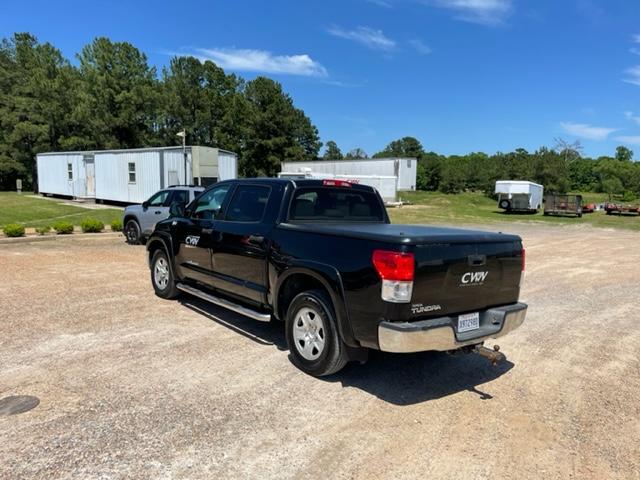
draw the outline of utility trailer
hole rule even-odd
[[[527,181],[508,180],[504,181],[496,181],[495,192],[498,196],[498,207],[509,212],[537,212],[541,206],[543,198],[543,193],[544,189],[542,185]]]
[[[606,203],[604,208],[607,215],[617,214],[618,215],[640,215],[640,206],[636,205],[626,205],[610,203]]]
[[[549,194],[544,196],[544,215],[570,216],[581,217],[583,212],[582,205],[582,195],[563,195]]]

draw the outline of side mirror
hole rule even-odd
[[[184,217],[185,215],[185,211],[184,206],[178,203],[173,203],[170,205],[169,214],[170,212],[170,217]]]
[[[142,204],[143,209],[147,210],[145,209],[147,209],[149,205],[148,201],[144,201]]]

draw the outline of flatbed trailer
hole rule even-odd
[[[610,203],[605,203],[605,211],[608,216],[613,214],[620,215],[640,215],[640,206],[636,205],[628,205],[630,204],[625,205]]]

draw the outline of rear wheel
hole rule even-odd
[[[292,362],[301,370],[311,375],[319,377],[332,374],[340,370],[346,365],[348,358],[346,347],[339,337],[337,330],[335,317],[328,297],[322,290],[311,290],[297,295],[291,303],[287,312],[285,328],[287,341],[290,351]]]
[[[160,296],[161,298],[170,299],[176,298],[180,293],[176,286],[176,282],[167,256],[163,249],[157,249],[153,255],[151,265],[151,279],[156,295]]]
[[[130,219],[132,220],[128,220],[125,226],[125,235],[128,243],[132,245],[136,245],[141,243],[141,230],[139,225],[136,220]]]
[[[510,209],[510,201],[505,199],[504,199],[499,202],[499,207],[503,209],[508,210]]]

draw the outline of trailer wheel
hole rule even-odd
[[[499,202],[499,207],[506,210],[509,210],[511,205],[509,200],[505,199],[504,199]]]

